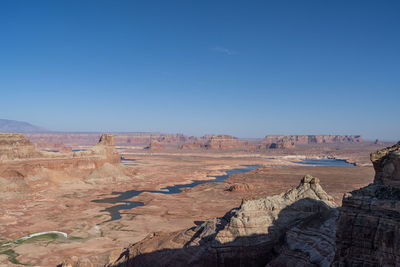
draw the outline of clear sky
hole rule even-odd
[[[240,137],[262,137],[268,134],[361,134],[365,137],[392,140],[400,140],[400,1],[301,0],[285,1],[168,1],[78,0],[58,1],[2,0],[0,6],[0,118],[26,121],[52,130],[69,131],[156,131],[173,133],[177,132],[198,136],[206,133],[229,134]]]

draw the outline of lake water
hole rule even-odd
[[[123,192],[114,192],[111,194],[116,196],[102,199],[94,200],[91,201],[97,203],[101,203],[118,204],[113,206],[106,208],[102,211],[108,212],[111,217],[110,221],[121,219],[121,214],[125,214],[121,211],[128,210],[140,206],[144,206],[144,202],[133,201],[128,200],[139,195],[145,192],[151,193],[162,194],[176,194],[181,193],[183,188],[191,188],[201,184],[209,183],[222,182],[227,179],[230,175],[238,173],[242,173],[250,171],[259,168],[264,167],[260,165],[242,165],[246,168],[237,168],[224,171],[227,173],[224,175],[216,176],[215,179],[203,180],[195,180],[188,184],[179,184],[165,187],[160,190],[131,190]]]
[[[309,158],[311,159],[304,159],[297,161],[292,161],[295,163],[303,164],[308,165],[327,166],[349,167],[351,167],[355,166],[355,164],[346,162],[345,160],[329,159],[315,159]]]
[[[264,168],[260,165],[242,165],[246,168],[237,168],[229,170],[225,170],[226,175],[216,176],[215,179],[203,180],[195,180],[188,184],[178,184],[161,188],[161,190],[130,190],[123,192],[114,192],[111,194],[116,196],[102,199],[94,200],[91,202],[100,203],[116,204],[107,208],[101,211],[110,213],[111,219],[108,221],[120,220],[124,210],[128,210],[140,206],[144,206],[143,202],[128,200],[145,192],[157,194],[180,194],[184,188],[192,188],[200,184],[222,182],[226,180],[232,174],[247,172],[259,168]],[[304,159],[292,162],[306,165],[329,166],[350,167],[355,165],[342,160],[330,159],[314,159]],[[126,159],[122,157],[121,160],[126,161],[135,161],[135,159]]]

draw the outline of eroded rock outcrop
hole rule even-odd
[[[38,172],[42,172],[46,170],[60,171],[64,172],[69,171],[77,175],[77,171],[91,171],[99,168],[106,163],[116,164],[120,162],[120,156],[116,150],[114,144],[114,140],[112,135],[106,134],[102,135],[97,145],[86,151],[66,153],[46,152],[37,150],[34,144],[28,139],[21,134],[0,134],[0,177],[6,178],[25,177],[36,175]]]
[[[164,150],[166,148],[164,144],[163,143],[159,141],[154,140],[148,145],[150,146],[145,147],[145,149],[150,150]]]
[[[334,231],[325,232],[325,228],[331,228],[336,218],[336,205],[332,198],[321,188],[318,179],[308,175],[303,178],[298,186],[282,194],[255,200],[244,200],[239,208],[233,209],[220,218],[214,218],[187,230],[170,233],[153,233],[143,240],[129,247],[113,262],[102,262],[101,264],[109,266],[264,266],[270,262],[274,266],[279,266],[280,259],[277,254],[281,251],[291,255],[292,260],[301,259],[309,265],[313,264],[323,266],[331,262],[334,254]],[[64,262],[63,266],[87,266],[80,263],[98,265],[94,263],[99,259],[91,257],[83,259],[71,259]],[[308,242],[306,246],[301,246],[299,242],[296,243],[297,237],[301,237]],[[323,230],[323,237],[318,237]]]
[[[35,157],[39,157],[41,154],[36,148],[34,144],[28,139],[23,136],[23,134],[17,133],[0,133],[0,161],[29,158]]]
[[[237,183],[230,185],[226,190],[226,191],[233,192],[250,192],[255,190],[256,189],[254,185],[246,183]]]
[[[374,183],[360,189],[344,195],[341,209],[337,224],[336,252],[334,266],[400,266],[400,142],[392,147],[383,149],[371,154],[371,158],[375,171],[375,176]]]
[[[206,135],[202,137],[191,143],[184,144],[180,146],[180,149],[184,149],[189,150],[194,149],[221,150],[255,150],[255,145],[249,142],[240,140],[238,138],[228,135]]]

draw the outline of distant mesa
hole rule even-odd
[[[186,150],[196,149],[219,150],[253,150],[257,147],[252,143],[240,140],[237,138],[230,135],[206,135],[198,139],[194,142],[189,144],[184,144],[179,148]]]
[[[46,129],[38,126],[33,125],[27,122],[21,121],[2,119],[0,119],[0,132],[9,133],[31,133],[44,132],[48,132],[50,131]]]
[[[263,139],[259,148],[264,149],[282,149],[293,148],[297,145],[314,144],[327,144],[350,143],[358,143],[363,142],[363,138],[359,135],[287,135],[289,136],[281,135],[268,135]]]

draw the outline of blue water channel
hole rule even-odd
[[[145,192],[163,194],[180,194],[184,188],[192,188],[200,184],[222,182],[226,180],[230,175],[238,173],[244,173],[264,166],[259,165],[241,165],[246,168],[237,168],[229,170],[225,170],[226,174],[224,175],[216,176],[215,179],[203,180],[195,180],[188,184],[178,184],[161,188],[161,190],[130,190],[123,192],[113,192],[114,197],[105,198],[96,200],[92,200],[92,202],[114,204],[116,204],[101,211],[109,213],[112,218],[106,222],[121,219],[121,214],[125,214],[122,211],[131,209],[140,206],[144,206],[143,202],[128,200]],[[356,165],[346,162],[345,160],[327,159],[301,159],[303,160],[294,161],[292,162],[306,165],[327,166],[350,167]],[[125,161],[135,161],[135,159],[127,159],[122,157],[121,159]]]
[[[203,180],[195,180],[188,184],[179,184],[165,187],[160,190],[131,190],[123,192],[113,192],[112,195],[116,195],[115,197],[103,198],[105,199],[92,200],[92,202],[99,203],[103,203],[116,204],[116,205],[106,208],[102,211],[108,212],[111,217],[110,221],[121,219],[121,215],[123,210],[129,210],[136,207],[145,205],[143,202],[135,201],[128,200],[139,195],[145,192],[151,193],[168,194],[176,194],[181,193],[183,188],[191,188],[201,184],[210,183],[222,182],[226,180],[230,175],[238,173],[242,173],[250,171],[259,168],[264,167],[260,165],[241,165],[246,168],[237,168],[224,171],[227,173],[224,175],[216,176],[215,179]]]

